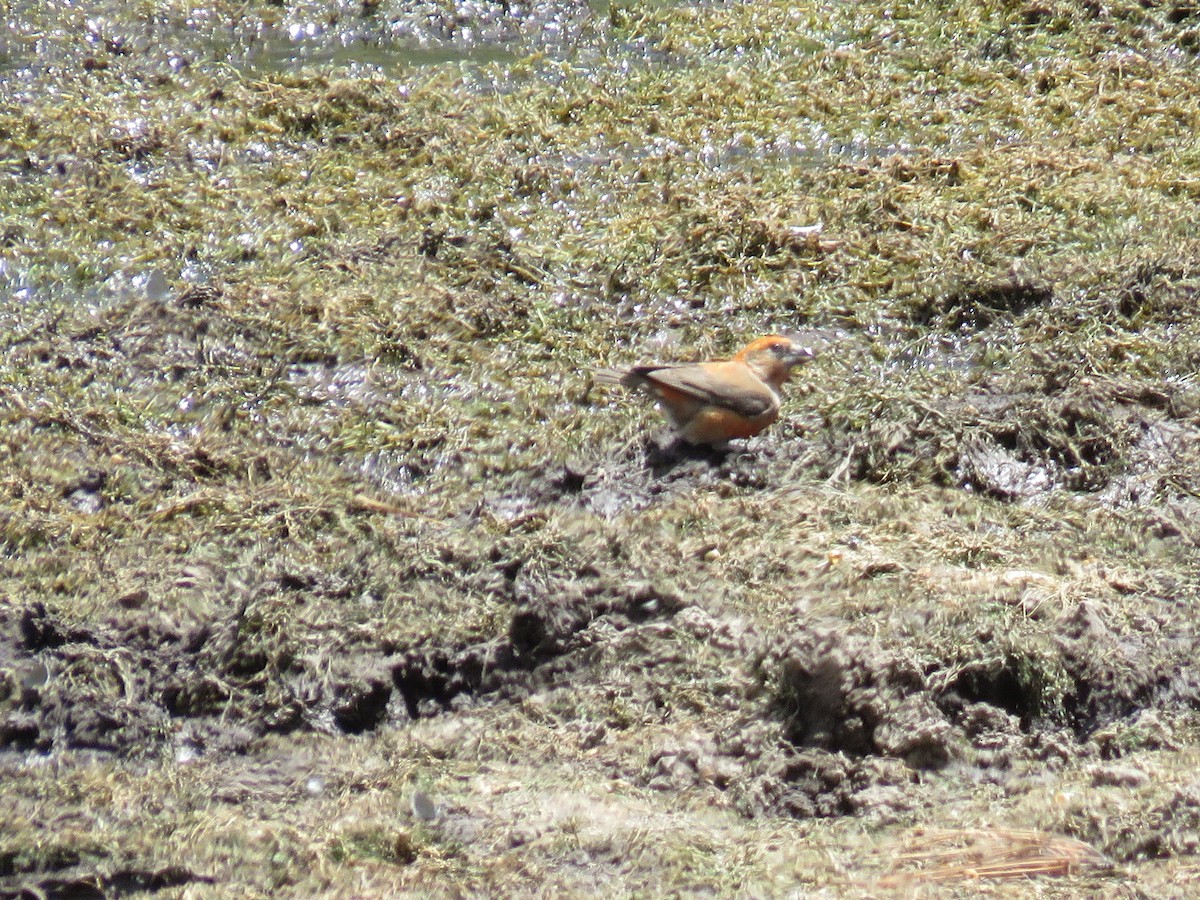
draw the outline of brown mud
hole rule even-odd
[[[1,745],[12,757],[90,753],[147,765],[167,751],[182,759],[252,755],[269,736],[390,734],[417,723],[534,706],[555,710],[581,752],[601,752],[609,776],[653,794],[711,793],[748,820],[862,817],[878,826],[911,821],[922,806],[911,792],[938,776],[1004,786],[1032,766],[1093,765],[1098,783],[1144,784],[1138,770],[1119,767],[1126,755],[1182,746],[1171,734],[1129,738],[1146,721],[1189,721],[1200,706],[1197,638],[1181,594],[1192,589],[1167,572],[1129,574],[1094,561],[991,575],[986,547],[963,557],[981,583],[959,582],[959,590],[1017,612],[1017,619],[950,615],[921,602],[908,610],[864,586],[899,580],[935,585],[927,561],[865,556],[842,573],[877,523],[908,515],[900,499],[856,500],[855,482],[926,483],[952,511],[955,491],[1001,504],[1079,500],[1133,519],[1160,540],[1190,546],[1197,429],[1194,391],[1095,377],[1064,377],[1057,362],[1020,381],[979,382],[969,395],[882,406],[870,426],[852,429],[835,414],[800,410],[778,435],[721,451],[696,451],[645,438],[511,475],[448,526],[414,520],[414,534],[442,535],[435,559],[405,564],[412,577],[451,571],[464,597],[484,591],[500,609],[494,633],[480,640],[343,632],[331,657],[320,634],[290,634],[288,605],[351,603],[363,590],[362,574],[333,573],[292,561],[272,570],[260,558],[237,572],[181,568],[174,587],[211,594],[206,614],[158,606],[147,587],[125,589],[101,618],[66,618],[37,599],[0,608]],[[831,551],[808,548],[774,563],[799,592],[777,619],[739,612],[740,601],[706,599],[685,573],[689,564],[720,572],[723,537],[709,530],[698,545],[671,533],[677,559],[664,562],[625,530],[631,514],[688,505],[698,493],[729,500],[751,519],[829,499],[830,491],[842,496],[817,517],[858,521]],[[254,457],[237,462],[198,443],[170,437],[134,443],[112,421],[29,411],[26,427],[72,449],[74,475],[55,484],[56,502],[86,517],[134,500],[115,482],[113,459],[156,474],[155,492],[183,488],[186,499],[157,505],[149,521],[163,523],[231,502],[202,487],[228,478],[267,481],[292,437],[278,430]],[[162,311],[128,305],[98,328],[66,335],[54,328],[18,352],[116,384],[154,371],[184,383],[200,339],[221,331],[222,360],[274,386],[283,376],[255,346],[262,337],[214,320],[184,294]],[[154,891],[212,879],[187,867],[93,869],[69,853],[28,870],[16,855],[5,862],[8,886],[35,884],[45,893]],[[1191,788],[1183,785],[1145,814],[1170,830],[1075,823],[1068,829],[1119,864],[1192,852],[1179,829],[1200,815]],[[822,605],[823,584],[878,605],[890,626]],[[565,546],[536,553],[504,536],[542,531],[551,522]],[[30,548],[49,539],[34,522],[7,521],[9,541]],[[666,728],[631,755],[612,750],[633,731]],[[490,527],[497,536],[478,545],[452,537]],[[899,532],[927,529],[916,518]],[[1070,573],[1075,589],[1054,587]]]

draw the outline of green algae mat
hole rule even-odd
[[[1195,631],[1200,533],[1200,11],[1187,3],[506,3],[13,2],[0,19],[0,896],[887,896],[1185,897],[1200,872],[1200,640]],[[760,436],[711,451],[671,447],[653,405],[596,382],[596,369],[720,357],[770,332],[793,335],[818,353],[785,387],[781,418]]]

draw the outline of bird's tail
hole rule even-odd
[[[619,385],[629,388],[635,388],[644,382],[643,376],[635,370],[625,369],[611,369],[603,368],[590,370],[593,380],[596,384]]]

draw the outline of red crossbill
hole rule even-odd
[[[756,435],[778,419],[781,401],[780,390],[793,368],[813,358],[814,350],[783,336],[771,335],[754,340],[731,359],[689,364],[661,364],[639,365],[627,369],[595,371],[594,376],[599,383],[619,384],[632,389],[644,388],[656,398],[680,439],[694,445],[719,445],[731,440]]]

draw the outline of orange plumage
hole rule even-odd
[[[640,365],[621,370],[600,370],[595,373],[596,380],[603,383],[617,383],[629,388],[645,388],[655,397],[680,438],[693,445],[719,445],[733,439],[752,437],[778,419],[781,401],[780,390],[794,367],[810,360],[814,355],[812,349],[783,336],[771,335],[754,340],[731,359],[689,364],[662,364]]]

